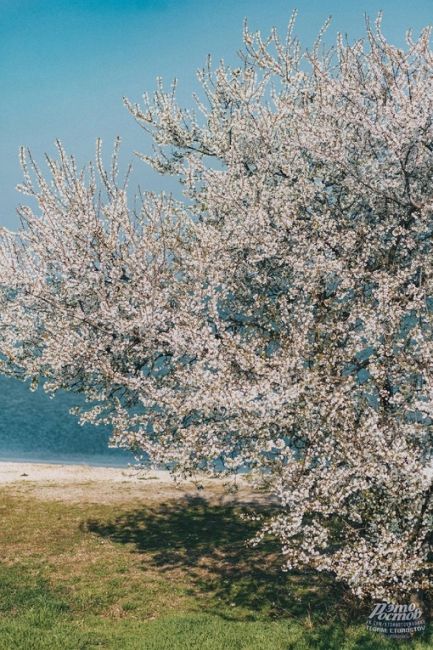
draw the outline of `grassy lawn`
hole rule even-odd
[[[279,569],[280,558],[272,543],[252,550],[244,545],[254,530],[254,524],[240,520],[241,507],[211,503],[199,498],[180,499],[154,504],[132,501],[121,506],[40,501],[30,497],[16,496],[4,488],[0,493],[1,532],[0,537],[0,650],[79,649],[97,648],[167,650],[267,649],[278,650],[320,648],[324,650],[358,648],[377,650],[388,648],[433,648],[432,632],[412,643],[390,642],[366,632],[364,622],[369,610],[352,601],[345,591],[320,577],[282,573]]]

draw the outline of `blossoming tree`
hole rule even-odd
[[[99,149],[95,166],[81,172],[60,146],[58,160],[47,158],[50,174],[48,180],[26,152],[22,153],[24,180],[20,190],[30,197],[30,206],[19,208],[23,225],[19,233],[2,232],[0,254],[1,371],[37,382],[44,377],[47,392],[62,389],[84,393],[89,405],[79,413],[83,421],[109,423],[115,443],[149,455],[154,463],[172,463],[179,475],[220,472],[232,478],[245,468],[276,497],[280,508],[264,522],[260,536],[270,532],[280,538],[286,566],[331,572],[360,596],[394,597],[431,586],[428,559],[432,515],[433,317],[433,57],[426,28],[415,41],[409,32],[404,51],[386,42],[379,24],[367,27],[366,38],[349,45],[339,36],[335,48],[325,49],[320,35],[312,50],[302,50],[293,33],[293,19],[283,41],[273,31],[267,40],[246,28],[240,69],[208,64],[199,74],[202,89],[194,111],[178,107],[174,87],[166,92],[161,84],[142,106],[125,102],[134,117],[154,138],[154,155],[144,159],[161,173],[176,175],[182,185],[182,199],[146,193],[137,211],[128,207],[126,183],[118,183],[116,151],[110,171],[104,170]]]

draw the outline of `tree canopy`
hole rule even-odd
[[[23,226],[17,233],[2,231],[0,247],[0,370],[36,382],[45,377],[45,390],[84,391],[90,405],[79,414],[83,421],[109,423],[115,443],[148,455],[153,463],[170,463],[180,476],[217,472],[233,478],[245,468],[278,499],[278,510],[263,521],[262,536],[270,532],[280,538],[285,566],[331,572],[360,596],[389,597],[431,587],[428,559],[432,520],[433,310],[433,58],[428,27],[415,39],[408,31],[405,50],[386,42],[379,21],[366,27],[365,38],[350,44],[339,35],[335,47],[325,48],[322,31],[312,49],[303,49],[294,33],[294,17],[283,40],[274,30],[266,39],[246,27],[239,69],[209,63],[197,74],[202,88],[193,110],[178,106],[174,85],[167,92],[161,83],[140,105],[125,101],[134,118],[153,137],[154,156],[141,156],[159,172],[176,176],[182,187],[182,199],[146,192],[137,211],[128,206],[126,183],[119,181],[116,149],[111,170],[104,169],[99,145],[95,164],[82,172],[58,144],[58,159],[47,158],[48,178],[25,150],[21,153],[24,179],[21,189],[31,202],[19,209]]]

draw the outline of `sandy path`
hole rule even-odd
[[[136,483],[145,475],[132,468],[122,468],[100,467],[85,465],[54,464],[44,463],[13,462],[1,461],[0,466],[0,484],[19,482],[42,482],[53,481],[65,484],[87,481],[96,481],[125,482]],[[168,471],[151,471],[146,476],[151,479],[167,483],[172,481]]]
[[[71,465],[11,462],[1,461],[0,466],[0,501],[3,488],[16,494],[30,495],[46,500],[57,500],[78,502],[107,503],[124,502],[133,500],[144,501],[161,501],[166,499],[199,496],[208,499],[228,500],[234,498],[241,501],[262,500],[261,494],[253,493],[246,481],[240,481],[238,490],[234,496],[226,495],[222,480],[205,478],[200,489],[192,481],[179,484],[174,482],[168,471],[141,471],[134,468],[118,468],[96,467],[85,465]]]

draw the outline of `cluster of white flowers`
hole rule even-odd
[[[405,51],[388,44],[379,25],[367,26],[366,40],[349,45],[340,36],[334,49],[326,50],[320,37],[311,51],[303,51],[294,35],[294,19],[283,41],[274,31],[267,40],[245,28],[242,68],[207,67],[198,74],[203,90],[195,111],[182,110],[176,102],[174,87],[167,93],[160,82],[154,97],[145,96],[143,107],[126,102],[136,121],[152,134],[156,155],[144,158],[160,172],[177,175],[183,186],[184,200],[147,193],[138,212],[127,207],[127,186],[118,183],[116,151],[110,171],[103,169],[99,148],[95,167],[82,174],[60,146],[58,160],[48,159],[49,180],[23,151],[24,182],[20,189],[30,197],[32,207],[20,207],[23,228],[17,233],[2,231],[0,241],[0,370],[34,381],[45,377],[45,389],[84,392],[90,405],[80,413],[84,421],[109,423],[115,443],[149,455],[153,463],[172,463],[179,476],[218,471],[233,477],[245,467],[279,500],[279,510],[261,528],[280,538],[287,567],[307,567],[331,572],[361,596],[389,597],[430,586],[428,557],[432,523],[433,311],[433,57],[427,28],[415,41],[409,32]]]

